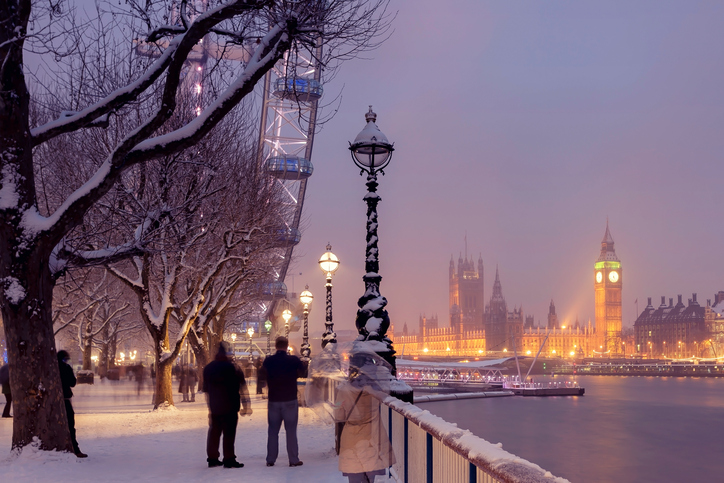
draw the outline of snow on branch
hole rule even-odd
[[[282,25],[275,25],[262,39],[248,63],[242,75],[221,95],[195,118],[187,124],[177,130],[140,142],[129,152],[128,157],[135,162],[134,158],[145,159],[172,153],[184,148],[200,139],[219,123],[228,112],[245,96],[252,91],[257,82],[281,57],[289,42],[288,34],[283,30]]]
[[[31,130],[31,134],[34,147],[59,135],[92,125],[100,121],[105,117],[107,123],[108,114],[134,100],[154,83],[163,73],[169,65],[180,42],[180,38],[171,42],[161,55],[138,80],[116,90],[99,102],[76,113],[62,112],[60,118]]]

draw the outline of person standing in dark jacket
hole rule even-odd
[[[252,414],[249,396],[243,372],[232,362],[233,350],[228,342],[221,342],[215,359],[204,368],[203,375],[203,389],[206,395],[209,412],[209,428],[207,438],[207,461],[209,467],[223,466],[227,468],[240,468],[244,465],[236,460],[234,449],[235,437],[238,419],[237,411],[243,416]],[[223,433],[223,463],[219,459],[219,444]]]
[[[279,445],[278,438],[282,422],[285,427],[287,452],[290,466],[300,466],[304,463],[299,460],[297,436],[296,432],[298,420],[297,379],[306,375],[306,367],[298,357],[288,354],[288,339],[284,337],[278,337],[275,342],[276,353],[265,359],[260,370],[260,379],[266,382],[268,390],[268,421],[267,466],[273,466],[278,456]]]
[[[70,433],[74,453],[79,458],[85,458],[89,455],[83,453],[80,449],[76,438],[75,421],[74,412],[71,399],[74,396],[71,388],[76,386],[76,378],[71,367],[68,363],[70,356],[67,351],[61,349],[57,354],[62,387],[65,401],[65,405]]]
[[[2,387],[2,392],[5,396],[6,402],[2,415],[3,418],[11,418],[10,412],[12,403],[12,398],[10,389],[9,376],[9,364],[4,364],[0,369],[0,384]]]

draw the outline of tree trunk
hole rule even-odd
[[[92,370],[92,362],[91,358],[92,352],[92,345],[90,340],[84,341],[82,360],[82,370]]]
[[[21,448],[31,443],[36,437],[42,450],[72,451],[56,351],[52,319],[52,289],[53,285],[47,265],[47,258],[44,263],[36,259],[40,257],[35,252],[19,270],[17,258],[11,273],[24,273],[24,278],[18,281],[26,290],[25,297],[16,305],[7,300],[7,291],[3,291],[1,303],[6,335],[10,373],[10,384],[13,397],[13,425],[12,448]]]
[[[107,351],[108,349],[106,344],[103,344],[100,349],[98,365],[98,374],[101,379],[107,377],[108,367],[108,358]]]
[[[107,356],[108,360],[107,365],[108,363],[108,368],[116,368],[117,342],[117,334],[113,334],[108,345],[108,354]]]
[[[172,406],[174,405],[173,396],[173,385],[172,374],[173,360],[169,359],[161,361],[157,351],[156,362],[156,368],[157,366],[154,397],[154,410],[165,404]]]
[[[109,351],[108,332],[106,327],[103,333],[103,338],[99,348],[98,373],[99,377],[103,378],[107,377],[107,375],[109,364]]]
[[[203,392],[203,372],[205,367],[210,361],[208,348],[198,342],[200,340],[193,336],[190,332],[188,338],[195,355],[197,363],[196,368],[197,372],[198,384],[197,392]]]

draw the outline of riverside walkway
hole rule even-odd
[[[300,481],[334,483],[348,481],[338,470],[333,438],[333,427],[322,423],[310,409],[301,408],[298,434],[302,467],[289,468],[284,441],[284,429],[280,434],[280,455],[274,467],[266,467],[267,414],[266,401],[253,394],[255,386],[251,385],[253,414],[249,417],[240,417],[236,437],[236,458],[246,466],[240,469],[207,468],[205,451],[208,416],[204,395],[199,393],[194,403],[183,403],[179,394],[174,394],[176,409],[151,411],[151,389],[146,387],[138,394],[134,383],[127,381],[113,383],[106,380],[92,385],[78,385],[74,390],[73,402],[76,412],[77,436],[81,449],[90,456],[82,461],[70,454],[43,452],[27,447],[19,458],[11,454],[12,419],[0,419],[0,480],[15,483],[49,481],[80,483],[151,481],[155,483],[208,481],[237,483],[241,481],[278,482]]]
[[[280,434],[280,454],[275,467],[267,467],[265,462],[267,431],[266,401],[256,394],[251,385],[253,415],[239,419],[236,440],[236,458],[246,465],[242,469],[207,468],[205,449],[208,415],[203,393],[192,403],[177,402],[175,408],[151,411],[151,389],[145,386],[139,393],[134,383],[128,381],[110,382],[106,380],[95,385],[79,385],[75,389],[76,428],[81,449],[90,455],[81,461],[71,454],[40,451],[28,446],[19,457],[11,452],[12,419],[0,420],[0,470],[3,480],[16,482],[57,481],[79,483],[143,481],[166,482],[191,481],[251,481],[276,482],[307,481],[325,483],[348,481],[338,470],[333,437],[333,425],[322,422],[311,409],[301,407],[298,434],[302,466],[290,468],[286,457],[283,428]],[[377,482],[423,483],[566,482],[535,465],[448,423],[421,408],[381,395],[376,395],[380,403],[380,433],[390,435],[397,461],[389,477],[378,477]]]

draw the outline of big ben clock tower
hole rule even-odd
[[[600,255],[594,266],[595,308],[595,327],[599,346],[595,349],[601,351],[600,346],[603,346],[603,351],[615,356],[621,352],[622,312],[621,294],[622,290],[622,276],[621,261],[617,258],[614,248],[614,242],[609,230],[607,221],[606,231],[602,242]]]

